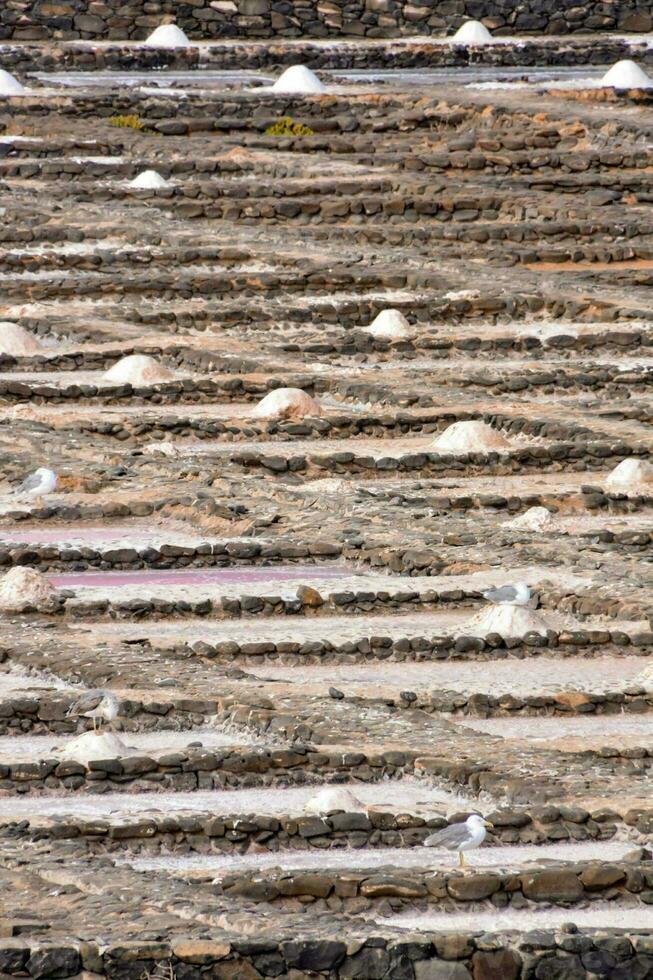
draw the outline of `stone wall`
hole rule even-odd
[[[0,39],[39,40],[50,38],[75,39],[142,39],[166,17],[173,18],[194,39],[229,37],[254,38],[314,37],[377,38],[407,35],[435,35],[449,33],[467,19],[480,18],[498,34],[561,34],[614,31],[647,32],[653,24],[651,0],[588,0],[586,4],[554,3],[544,4],[535,0],[451,0],[441,3],[426,0],[358,0],[345,4],[332,1],[310,0],[294,3],[283,0],[196,0],[191,4],[180,4],[172,0],[161,0],[155,3],[138,0],[106,0],[102,3],[90,3],[85,0],[24,0],[3,4],[0,14]]]

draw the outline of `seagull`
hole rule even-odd
[[[459,855],[459,864],[460,868],[465,868],[464,851],[474,849],[480,846],[486,837],[486,828],[493,829],[493,825],[478,814],[472,814],[464,823],[455,823],[442,830],[430,835],[424,842],[425,846],[443,847],[448,850],[457,850]]]
[[[57,483],[57,474],[49,468],[41,467],[25,479],[13,492],[15,496],[26,496],[32,498],[40,499],[45,495],[53,492]]]
[[[120,702],[114,693],[106,689],[95,689],[87,692],[71,704],[66,712],[67,716],[93,718],[93,731],[97,731],[97,723],[101,726],[102,720],[111,723],[119,716]]]
[[[508,584],[498,587],[491,588],[483,593],[484,598],[496,604],[504,604],[516,606],[526,606],[531,597],[531,592],[529,587],[523,582],[518,583]]]

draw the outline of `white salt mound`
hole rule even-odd
[[[465,623],[461,628],[461,633],[468,632],[472,635],[485,635],[491,633],[497,633],[504,637],[519,637],[531,632],[545,634],[552,627],[542,614],[535,611],[528,607],[508,605],[489,605]]]
[[[325,87],[315,74],[304,65],[296,65],[286,69],[272,87],[272,91],[281,94],[321,94],[326,91]]]
[[[301,389],[293,388],[280,388],[271,392],[263,398],[253,410],[252,416],[258,418],[275,418],[294,419],[306,416],[319,417],[321,413],[320,405],[309,395]]]
[[[19,566],[9,570],[0,581],[0,610],[7,612],[20,612],[27,607],[48,608],[53,605],[57,597],[58,593],[46,577],[36,569]]]
[[[410,336],[410,326],[405,316],[399,311],[395,309],[388,309],[380,312],[374,320],[364,331],[375,337],[393,339],[401,339]]]
[[[90,761],[104,760],[123,757],[133,754],[133,750],[128,747],[115,733],[108,731],[88,731],[74,738],[61,750],[60,757],[68,761],[74,761],[87,766]]]
[[[166,189],[172,186],[169,182],[164,179],[156,170],[145,170],[130,182],[129,186],[135,188],[153,190]]]
[[[0,322],[0,352],[14,356],[24,356],[41,352],[43,348],[39,340],[19,325],[15,323],[6,321],[8,322]]]
[[[630,458],[624,460],[615,467],[605,480],[605,488],[619,492],[626,492],[641,489],[651,493],[653,478],[653,466],[646,461],[635,458]]]
[[[649,87],[653,85],[653,81],[636,63],[628,59],[618,61],[602,78],[600,83],[604,86],[610,86],[619,89],[644,88]]]
[[[457,453],[482,452],[510,449],[510,444],[503,435],[486,423],[478,420],[460,421],[452,424],[432,443],[433,448],[447,453]]]
[[[504,523],[503,526],[508,528],[538,531],[542,531],[555,527],[555,522],[550,513],[545,507],[531,507],[522,514]]]
[[[649,693],[653,693],[653,665],[651,665],[630,681],[628,682],[628,686],[641,685]]]
[[[480,21],[474,20],[470,20],[461,26],[451,39],[455,43],[477,45],[491,43],[494,39],[487,29]]]
[[[0,97],[5,97],[26,94],[28,91],[14,76],[0,68]]]
[[[103,374],[104,380],[119,384],[148,385],[174,380],[175,375],[168,368],[161,364],[153,357],[146,355],[130,355],[121,359]]]
[[[313,814],[321,815],[336,811],[343,811],[348,813],[357,812],[366,812],[366,806],[349,790],[343,787],[327,786],[308,799],[304,807],[305,812]]]
[[[148,37],[145,42],[146,45],[151,47],[170,48],[187,47],[190,43],[188,38],[184,32],[174,24],[163,24],[156,28]]]

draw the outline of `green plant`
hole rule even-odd
[[[134,114],[129,115],[117,115],[109,118],[109,125],[120,128],[128,128],[139,131],[147,130],[147,128],[140,118]]]
[[[265,130],[265,135],[269,136],[292,137],[305,137],[314,135],[314,131],[309,126],[296,122],[290,117],[283,117]]]

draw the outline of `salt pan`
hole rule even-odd
[[[381,311],[371,324],[363,330],[371,335],[378,338],[398,339],[407,338],[410,334],[410,326],[406,318],[399,310],[393,309],[389,309]]]
[[[485,452],[510,449],[510,444],[502,434],[483,421],[477,420],[470,421],[459,421],[449,426],[433,443],[433,448],[446,453],[454,453]]]
[[[129,186],[135,188],[140,189],[157,190],[170,188],[172,185],[167,181],[155,170],[145,170],[130,182]]]
[[[260,401],[251,415],[258,418],[301,418],[305,416],[319,417],[321,413],[320,405],[309,395],[301,389],[293,388],[280,388],[271,392]]]
[[[649,76],[634,62],[628,59],[618,61],[602,78],[600,83],[604,86],[610,86],[619,89],[646,88],[653,86],[653,79]]]
[[[0,322],[0,352],[14,356],[27,356],[41,352],[43,348],[39,340],[19,325],[15,323],[6,321],[8,322]]]
[[[286,69],[272,87],[272,91],[279,94],[293,94],[304,95],[321,94],[326,91],[325,87],[315,74],[304,65],[295,65]]]
[[[158,27],[150,34],[145,42],[146,46],[164,48],[176,48],[189,46],[190,42],[184,31],[174,24],[163,24]]]
[[[0,97],[6,97],[27,94],[28,90],[12,75],[4,70],[0,69]]]
[[[451,39],[453,43],[472,45],[481,45],[493,42],[493,37],[484,25],[480,21],[474,20],[470,20],[461,26]]]
[[[174,380],[174,374],[166,367],[153,358],[147,355],[131,355],[121,359],[104,374],[104,380],[118,384],[149,385]]]

